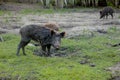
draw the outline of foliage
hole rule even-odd
[[[108,44],[112,44],[119,43],[120,39],[119,34],[120,34],[119,30],[118,30],[114,28],[110,28],[107,34],[101,34],[94,32],[95,35],[91,37],[89,37],[85,35],[76,37],[77,38],[67,39],[67,38],[62,40],[62,43],[61,48],[66,48],[63,50],[61,50],[57,52],[63,54],[67,55],[62,57],[57,56],[47,57],[42,57],[33,55],[33,50],[36,49],[35,47],[27,46],[26,49],[27,56],[24,56],[21,51],[20,54],[20,56],[16,56],[15,54],[16,52],[17,46],[20,40],[20,36],[11,34],[7,34],[1,35],[5,41],[4,42],[0,42],[0,78],[5,78],[11,80],[108,80],[106,79],[110,78],[110,72],[107,72],[105,69],[112,65],[118,63],[116,62],[120,61],[120,56],[119,47],[115,47],[115,48],[112,47]],[[88,62],[84,64],[80,64],[80,60],[81,62],[83,60],[87,60]],[[95,67],[91,67],[90,65],[91,63],[95,64]]]
[[[119,7],[119,3],[120,5],[119,0],[26,0],[28,1],[24,0],[6,0],[12,2],[27,3],[37,3],[43,6],[43,7],[50,8],[52,7],[50,6],[53,6],[57,8],[70,7],[75,7],[79,6],[88,7],[98,7],[99,6],[99,2],[103,2],[101,4],[105,3],[106,4],[107,2],[107,6],[112,6]],[[3,2],[5,1],[3,0],[2,0]]]
[[[114,4],[112,2],[108,1],[107,0],[107,5],[110,6],[114,6]]]

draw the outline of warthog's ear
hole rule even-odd
[[[55,33],[55,31],[53,30],[51,30],[51,35],[54,35]]]
[[[65,36],[65,32],[61,32],[60,34],[62,38]]]

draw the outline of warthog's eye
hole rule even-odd
[[[60,35],[62,38],[65,36],[65,32],[61,32]]]

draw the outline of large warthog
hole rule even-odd
[[[19,52],[22,47],[23,54],[26,55],[25,52],[25,46],[32,40],[33,40],[40,43],[40,44],[42,48],[42,52],[45,56],[49,56],[50,54],[51,45],[52,46],[56,49],[58,50],[60,46],[61,41],[61,37],[62,39],[65,35],[65,32],[61,32],[61,33],[55,31],[44,26],[38,25],[33,25],[35,24],[31,25],[27,25],[24,27],[20,29],[21,39],[20,43],[19,43],[16,55],[19,55]],[[47,48],[47,53],[46,51]]]
[[[106,20],[110,14],[113,19],[114,8],[113,10],[113,8],[108,6],[109,7],[104,7],[100,12],[100,19],[105,17],[106,15]]]

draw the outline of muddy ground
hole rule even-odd
[[[20,11],[24,9],[39,9],[40,7],[40,6],[32,4],[16,4],[9,3],[5,4],[2,4],[0,8],[6,10],[11,11],[11,13],[9,14],[5,14],[1,16],[0,17],[0,31],[2,32],[6,31],[7,32],[14,33],[18,33],[20,28],[21,27],[26,24],[43,24],[47,22],[57,22],[60,26],[61,29],[66,31],[67,32],[67,36],[69,37],[81,34],[85,30],[95,31],[98,30],[105,29],[105,30],[109,28],[110,27],[118,27],[119,29],[120,23],[120,16],[119,14],[120,10],[117,9],[115,14],[114,15],[114,19],[111,19],[111,16],[109,16],[109,19],[99,19],[99,10],[101,9],[80,9],[80,11],[74,11],[74,10],[70,12],[64,13],[47,14],[32,14],[24,15],[20,14]]]
[[[47,22],[55,22],[59,24],[61,29],[64,31],[66,31],[67,35],[66,37],[71,37],[81,35],[84,31],[88,31],[90,32],[100,30],[105,30],[111,27],[113,27],[120,28],[120,10],[117,9],[115,14],[113,20],[110,15],[108,19],[99,19],[99,10],[101,9],[80,9],[80,11],[74,11],[74,10],[71,12],[63,13],[45,14],[31,14],[25,15],[18,13],[23,9],[34,9],[39,8],[41,7],[37,5],[27,4],[14,4],[8,3],[3,5],[0,8],[4,10],[7,10],[11,11],[11,14],[5,14],[0,16],[0,34],[5,33],[10,33],[19,34],[19,30],[23,25],[30,24],[43,24]],[[108,69],[111,70],[114,75],[116,71],[120,71],[120,65],[118,62],[118,64],[111,67]],[[112,79],[115,80],[120,80],[120,77],[117,78],[119,79]]]

